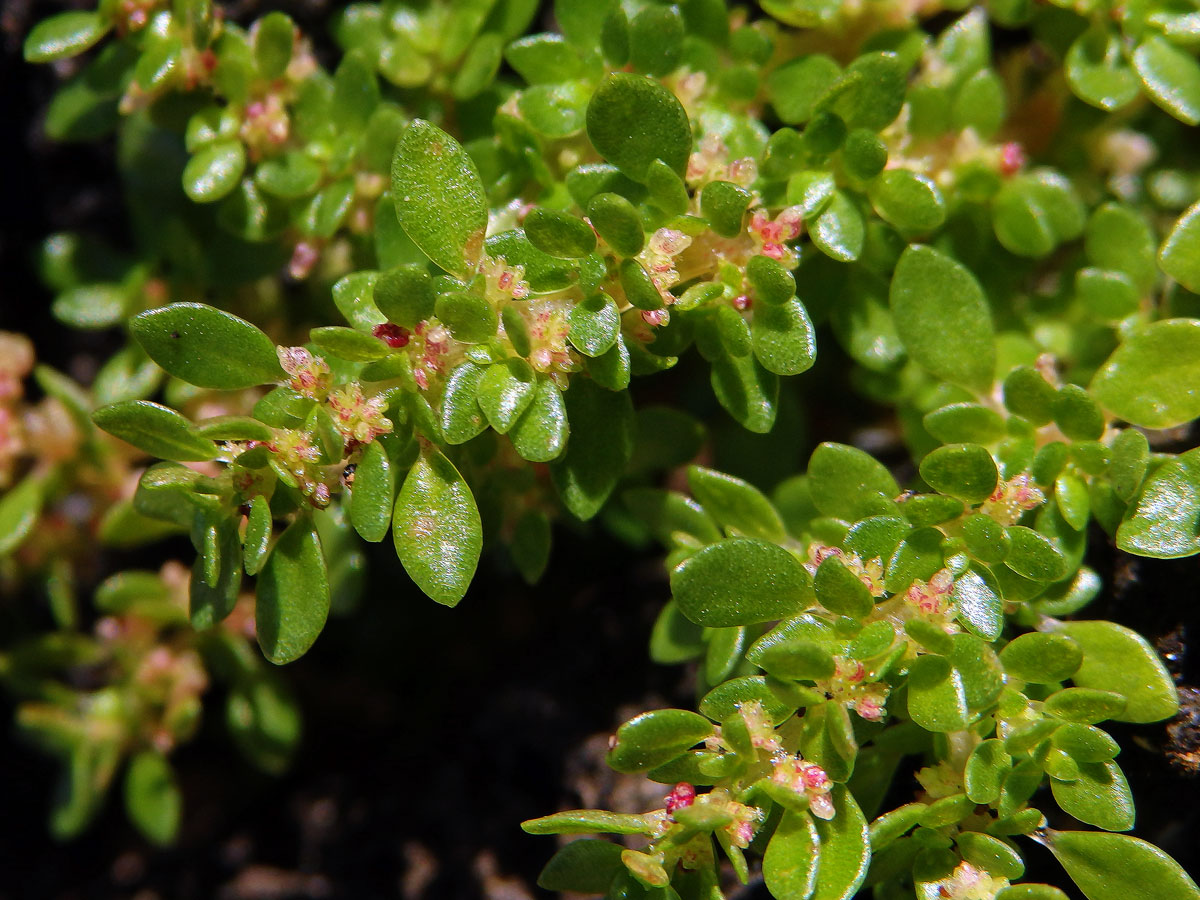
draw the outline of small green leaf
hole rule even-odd
[[[836,670],[836,663],[830,651],[816,642],[805,640],[794,639],[782,641],[768,645],[756,655],[755,664],[776,678],[787,680],[809,680],[816,681],[831,678]]]
[[[788,534],[778,513],[767,498],[754,486],[736,477],[698,466],[690,466],[687,473],[688,483],[693,494],[705,510],[732,536],[739,535],[776,542],[783,542]]]
[[[761,305],[754,312],[751,327],[754,355],[767,371],[780,375],[796,375],[808,370],[814,364],[816,356],[816,343],[815,330],[807,311],[798,299],[793,298],[779,305]]]
[[[948,446],[937,448],[923,458],[920,464],[920,476],[932,487],[941,492],[958,498],[969,504],[979,503],[988,498],[994,491],[998,480],[998,470],[994,459],[987,449],[977,444],[953,444]]]
[[[268,336],[248,322],[224,311],[200,303],[177,303],[145,312],[132,319],[129,326],[133,335],[155,362],[170,374],[196,386],[224,390],[237,390],[283,380],[285,376],[279,364],[275,346]]]
[[[1060,389],[1052,406],[1054,421],[1066,436],[1077,441],[1095,441],[1103,434],[1106,422],[1103,413],[1085,389],[1077,385],[1067,384]]]
[[[1155,236],[1147,221],[1132,207],[1110,202],[1103,205],[1090,216],[1085,233],[1085,251],[1093,265],[1118,271],[1128,276],[1135,286],[1139,295],[1153,288],[1158,278],[1158,273],[1154,264]]]
[[[23,51],[25,62],[44,63],[68,58],[80,54],[94,45],[108,32],[112,24],[108,17],[94,11],[70,11],[57,14],[40,22],[31,30],[24,43]]]
[[[1192,54],[1158,35],[1153,35],[1142,41],[1132,55],[1134,66],[1146,92],[1155,103],[1177,119],[1189,125],[1200,125],[1200,65]]]
[[[473,270],[481,257],[488,218],[485,190],[474,162],[453,137],[429,122],[415,118],[400,138],[393,161],[391,176],[392,194],[400,224],[411,240],[438,266],[456,276],[463,277]]]
[[[1200,319],[1170,319],[1153,323],[1137,330],[1117,348],[1093,378],[1090,388],[1093,397],[1116,415],[1136,425],[1153,428],[1164,428],[1178,425],[1200,416]]]
[[[1074,40],[1067,52],[1064,62],[1066,78],[1073,91],[1085,101],[1106,111],[1116,110],[1132,102],[1139,94],[1138,78],[1128,64],[1122,51],[1120,34],[1115,30],[1098,22]]]
[[[924,416],[923,425],[932,436],[946,444],[964,443],[987,444],[995,442],[1004,435],[1005,423],[1003,418],[996,412],[988,407],[973,403],[954,403],[929,412]]]
[[[1004,746],[1004,741],[997,739],[988,739],[977,745],[968,759],[964,770],[965,792],[971,801],[978,804],[992,803],[1000,797],[1002,785],[1007,772],[1012,768],[1012,760]]]
[[[167,846],[174,842],[178,832],[182,809],[182,797],[169,762],[160,752],[144,749],[131,759],[124,784],[124,804],[131,820],[141,833],[156,846]]]
[[[659,77],[669,74],[677,66],[684,37],[684,21],[677,6],[647,6],[635,15],[630,23],[629,34],[630,61],[636,71]]]
[[[809,463],[808,472],[813,501],[822,514],[853,521],[881,512],[901,492],[895,480],[884,466],[868,454],[856,448],[844,444],[822,443],[813,453]]]
[[[1110,448],[1109,476],[1117,496],[1126,501],[1132,500],[1136,495],[1144,480],[1148,466],[1150,454],[1148,441],[1145,435],[1137,429],[1130,428],[1121,431],[1113,441]]]
[[[569,428],[565,404],[561,392],[553,380],[547,377],[539,377],[535,386],[532,400],[511,431],[510,437],[517,452],[523,459],[533,462],[548,462],[557,458],[561,455],[568,442]]]
[[[932,655],[919,656],[910,667],[908,679],[908,711],[914,722],[930,732],[949,732],[963,730],[967,724],[968,707],[961,677],[944,657]]]
[[[1200,293],[1200,240],[1200,203],[1196,203],[1184,212],[1175,224],[1161,246],[1158,257],[1159,265],[1165,273],[1194,293]]]
[[[584,221],[566,213],[555,212],[539,207],[530,211],[523,223],[526,236],[536,248],[554,257],[571,259],[585,257],[596,249],[596,235]]]
[[[1052,582],[1060,580],[1067,575],[1067,562],[1061,551],[1047,538],[1032,529],[1022,526],[1010,526],[1007,531],[1011,541],[1011,548],[1005,559],[1005,565],[1026,578],[1041,582]]]
[[[1055,170],[1041,169],[1017,176],[1007,181],[994,198],[992,204],[993,224],[997,238],[1004,247],[1016,255],[1037,258],[1046,256],[1061,243],[1078,237],[1084,230],[1085,210],[1071,183]]]
[[[977,572],[969,570],[954,580],[953,596],[958,612],[958,617],[966,626],[968,630],[986,641],[992,641],[999,637],[1004,623],[1003,608],[1003,600],[994,584],[990,584]]]
[[[704,717],[694,712],[678,709],[661,709],[642,714],[626,722],[617,730],[614,743],[607,756],[607,764],[618,772],[627,773],[640,772],[652,769],[671,761],[713,733],[713,725]]]
[[[862,213],[846,193],[840,190],[835,190],[828,204],[810,225],[810,235],[815,246],[832,259],[842,262],[850,262],[858,259],[862,252],[865,236],[865,225]]]
[[[566,410],[571,429],[571,435],[565,454],[551,465],[552,479],[567,508],[580,519],[591,519],[604,504],[632,455],[635,423],[631,400],[627,392],[608,391],[585,379],[575,379],[566,395]]]
[[[1032,632],[1019,636],[1004,647],[999,654],[1007,674],[1024,681],[1036,683],[1053,683],[1062,681],[1072,676],[1079,670],[1084,655],[1079,645],[1068,637],[1060,634]]]
[[[499,324],[499,317],[495,309],[487,299],[481,295],[465,291],[456,291],[438,296],[435,307],[436,316],[451,332],[455,339],[467,343],[479,343],[491,339],[497,332]]]
[[[539,835],[554,834],[597,834],[604,833],[628,835],[649,833],[653,828],[642,815],[616,813],[603,810],[585,809],[563,811],[521,823],[521,829],[527,833]]]
[[[42,480],[31,475],[26,476],[17,486],[7,489],[0,498],[0,558],[12,552],[30,533],[36,524],[41,511],[44,498],[44,485]]]
[[[212,203],[229,195],[237,186],[245,169],[246,161],[245,147],[239,139],[214,143],[202,148],[188,160],[182,175],[184,191],[191,200],[198,203]]]
[[[946,219],[946,205],[941,193],[933,182],[927,177],[901,168],[884,172],[871,183],[868,193],[871,202],[879,216],[906,234],[924,234],[939,228]]]
[[[602,156],[635,181],[643,181],[650,164],[660,158],[677,173],[684,173],[692,147],[691,129],[686,112],[676,97],[660,84],[644,76],[616,72],[608,76],[595,91],[587,109],[587,132],[592,144]]]
[[[992,384],[996,363],[996,352],[990,311],[983,292],[973,275],[957,261],[929,247],[917,245],[905,249],[894,272],[890,292],[890,304],[900,338],[915,361],[936,377],[978,392],[986,391]]]
[[[1009,411],[1026,419],[1034,425],[1041,426],[1051,421],[1053,416],[1053,405],[1058,393],[1040,372],[1029,366],[1021,366],[1013,369],[1004,380],[1003,389],[1005,406]]]
[[[812,117],[818,100],[827,93],[841,74],[840,66],[831,57],[823,54],[813,53],[788,62],[772,70],[768,76],[766,84],[767,95],[781,121],[790,124],[802,124]]]
[[[1138,838],[1102,832],[1079,832],[1049,831],[1042,839],[1088,900],[1195,900],[1200,897],[1200,888],[1174,860],[1160,849]]]
[[[285,71],[293,53],[294,36],[296,28],[292,20],[283,12],[271,12],[261,18],[257,23],[254,41],[254,55],[259,72],[264,78],[273,79],[280,77]]]
[[[1119,526],[1117,533],[1117,546],[1126,552],[1154,558],[1177,558],[1200,553],[1200,449],[1190,451],[1163,463],[1146,479],[1136,503]]]
[[[398,495],[392,519],[394,540],[398,556],[406,571],[421,590],[434,601],[447,606],[455,606],[464,596],[474,575],[482,548],[482,526],[475,500],[469,487],[452,463],[436,449],[432,449],[413,464]]]
[[[714,393],[723,408],[746,429],[754,433],[765,434],[773,427],[778,408],[779,384],[778,376],[766,370],[753,355],[740,357],[729,356],[713,362],[710,379]]]
[[[628,257],[636,256],[643,249],[645,238],[642,224],[636,209],[630,201],[619,194],[606,192],[596,194],[587,202],[587,210],[590,221],[600,237],[618,253]]]
[[[740,186],[730,182],[717,180],[705,185],[701,193],[701,211],[715,232],[724,237],[735,237],[742,232],[744,214],[751,200],[751,194]]]
[[[535,374],[531,366],[523,359],[512,359],[487,367],[479,381],[476,400],[494,429],[499,433],[507,433],[533,401],[535,390]]]
[[[435,307],[435,298],[432,280],[424,268],[413,264],[399,266],[381,273],[375,283],[373,295],[375,307],[390,321],[404,328],[412,329],[421,321],[433,315]]]
[[[1086,688],[1066,688],[1051,695],[1045,702],[1045,710],[1051,714],[1068,721],[1085,724],[1090,724],[1111,719],[1121,714],[1126,705],[1124,696],[1116,692]]]
[[[1115,720],[1139,723],[1154,722],[1169,718],[1177,712],[1179,701],[1175,686],[1161,659],[1144,637],[1129,629],[1111,622],[1099,621],[1074,621],[1061,623],[1060,629],[1083,649],[1083,663],[1072,677],[1078,687],[1119,693],[1126,698],[1125,710],[1111,716]]]
[[[243,541],[243,565],[246,575],[257,575],[266,559],[273,528],[273,519],[268,498],[260,494],[252,498],[249,505],[250,511],[247,517],[247,524]]]
[[[1068,723],[1059,727],[1052,736],[1052,745],[1070,755],[1076,762],[1083,763],[1105,762],[1116,757],[1120,751],[1119,745],[1105,732],[1093,726],[1079,723]]]
[[[396,487],[396,476],[394,468],[382,444],[373,440],[365,449],[355,469],[350,506],[350,522],[363,539],[372,542],[380,542],[386,537],[391,519]]]
[[[1135,819],[1133,799],[1125,777],[1115,762],[1080,763],[1078,778],[1068,781],[1052,778],[1051,785],[1054,797],[1061,809],[1081,821],[1111,831],[1126,831],[1133,828]]]
[[[485,371],[483,367],[466,362],[454,369],[447,381],[443,396],[440,422],[446,441],[452,445],[464,443],[484,431],[487,426],[487,421],[477,402],[478,387]]]
[[[836,557],[831,556],[821,562],[814,577],[814,589],[818,602],[831,612],[860,619],[866,617],[874,608],[874,600],[868,587]]]
[[[330,591],[324,555],[316,529],[307,518],[298,518],[281,534],[258,577],[256,615],[258,641],[267,659],[277,665],[288,663],[302,656],[312,645],[324,627],[330,607]]]
[[[574,347],[586,356],[594,358],[602,355],[616,343],[620,328],[620,316],[615,303],[607,294],[601,292],[574,305],[569,314],[569,326],[568,339]]]
[[[831,820],[815,820],[819,843],[819,876],[810,900],[851,900],[865,880],[871,857],[871,843],[867,820],[846,785],[838,784],[832,788],[831,797],[835,812]]]
[[[183,461],[204,461],[214,459],[219,451],[213,441],[192,433],[192,423],[175,411],[159,404],[140,400],[119,402],[93,412],[93,419],[100,428],[153,456],[164,459]]]
[[[664,299],[644,266],[636,259],[624,259],[620,265],[620,282],[627,299],[634,307],[644,310],[656,310],[664,307]]]
[[[807,811],[787,810],[771,838],[763,858],[763,874],[766,885],[772,896],[781,900],[808,900],[817,888],[820,839],[812,817]]]
[[[735,538],[710,545],[675,568],[671,573],[672,594],[687,619],[702,625],[722,627],[769,621],[798,613],[811,603],[814,597],[811,577],[796,557],[777,545],[758,540]]]

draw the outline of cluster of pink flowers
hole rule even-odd
[[[531,301],[522,307],[523,317],[526,323],[531,346],[529,361],[535,370],[550,375],[563,387],[567,386],[561,376],[580,367],[568,344],[569,322],[569,309],[561,300],[548,300]]]
[[[728,181],[747,188],[757,179],[757,164],[753,158],[741,158],[732,162],[728,161],[729,151],[721,137],[713,132],[708,132],[701,141],[697,150],[693,152],[689,158],[686,174],[687,183],[695,188],[712,181]]]
[[[364,397],[361,387],[356,381],[332,393],[328,399],[335,425],[348,444],[365,444],[392,430],[392,422],[383,415],[386,404],[385,398],[381,395]]]
[[[795,268],[798,263],[798,253],[787,243],[798,238],[803,230],[803,217],[799,207],[794,206],[783,209],[772,219],[764,208],[759,208],[752,211],[748,227],[758,253],[776,260],[789,269]]]
[[[885,594],[883,562],[879,556],[865,562],[856,554],[848,553],[839,548],[813,542],[808,549],[808,560],[804,567],[814,576],[822,561],[831,557],[837,558],[844,566],[857,576],[873,597],[881,597]]]
[[[510,266],[503,257],[495,258],[485,255],[479,265],[478,270],[485,278],[485,295],[489,301],[494,303],[507,300],[525,300],[529,294],[529,284],[524,279],[524,266]]]
[[[799,754],[793,756],[782,754],[773,760],[771,778],[773,782],[807,798],[810,812],[819,818],[829,820],[835,817],[835,811],[830,794],[834,784],[824,769],[820,766],[804,760]]]
[[[1035,508],[1045,502],[1045,495],[1028,473],[1021,473],[1010,479],[1000,481],[993,493],[980,507],[980,512],[991,517],[1004,526],[1016,524],[1024,512]]]
[[[329,367],[323,358],[312,354],[305,347],[279,347],[276,352],[282,367],[289,377],[288,386],[307,397],[317,400],[323,400],[330,390],[332,383],[332,375]]]
[[[891,689],[884,683],[866,681],[867,670],[864,663],[859,660],[843,657],[835,657],[835,671],[832,677],[817,683],[818,688],[824,691],[831,700],[841,703],[867,721],[881,721],[885,714],[885,705]]]
[[[951,613],[953,608],[953,595],[954,577],[948,569],[942,569],[933,575],[928,582],[915,581],[908,589],[905,595],[907,602],[916,608],[923,616],[934,618],[945,617]]]

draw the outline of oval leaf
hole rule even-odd
[[[292,523],[281,535],[258,576],[256,610],[257,635],[260,646],[268,660],[278,665],[290,662],[300,657],[310,648],[325,625],[330,606],[330,591],[325,561],[319,537],[310,520],[302,518]]]
[[[811,576],[795,556],[779,546],[758,540],[735,538],[711,545],[675,568],[671,574],[672,593],[681,610],[690,621],[706,626],[721,627],[769,621],[795,615],[811,603],[814,598]]]

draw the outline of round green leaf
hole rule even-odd
[[[1117,530],[1117,546],[1124,551],[1142,556],[1161,558],[1185,557],[1200,552],[1200,450],[1192,450],[1162,464],[1147,478],[1135,505]]]
[[[688,619],[701,625],[721,627],[769,621],[796,614],[812,602],[814,597],[811,577],[796,557],[781,547],[759,540],[736,538],[711,545],[675,568],[671,574],[672,593],[681,610]]]
[[[1160,657],[1146,639],[1132,630],[1111,622],[1099,621],[1074,621],[1061,623],[1060,631],[1076,642],[1083,650],[1083,663],[1072,677],[1078,687],[1115,692],[1125,696],[1126,704],[1124,710],[1112,716],[1115,720],[1139,723],[1154,722],[1169,718],[1177,712],[1179,702],[1176,688]]]
[[[644,76],[616,72],[608,76],[595,91],[587,108],[587,130],[589,138],[598,152],[625,174],[637,181],[644,180],[648,167],[656,159],[661,159],[677,173],[684,173],[692,147],[691,129],[686,112],[675,96],[660,84]]]
[[[363,539],[372,542],[380,542],[386,537],[390,523],[396,487],[396,471],[380,441],[372,441],[365,449],[356,467],[350,505],[350,522]]]
[[[924,234],[939,228],[945,220],[946,214],[945,202],[940,191],[928,177],[901,168],[884,172],[872,182],[867,195],[879,216],[906,234]]]
[[[550,466],[552,479],[567,509],[582,520],[590,519],[600,511],[632,456],[635,423],[631,399],[626,391],[608,391],[589,380],[575,379],[564,398],[571,434],[565,453]]]
[[[615,303],[607,294],[601,292],[574,305],[569,314],[569,326],[568,339],[574,347],[586,356],[594,358],[600,356],[611,348],[616,342],[620,328],[620,316]]]
[[[256,620],[258,641],[267,659],[278,666],[300,658],[312,645],[325,625],[330,606],[330,591],[325,559],[317,532],[309,520],[300,517],[281,534],[258,577],[256,597]]]
[[[1068,83],[1074,92],[1085,101],[1106,111],[1113,111],[1133,101],[1139,94],[1138,78],[1128,64],[1120,46],[1121,39],[1117,31],[1098,22],[1076,38],[1068,50],[1063,64]]]
[[[847,445],[827,442],[818,446],[809,461],[808,474],[813,501],[820,512],[826,515],[853,521],[881,512],[881,507],[901,493],[895,480],[884,466],[864,451]]]
[[[191,432],[192,423],[175,411],[159,404],[140,400],[120,402],[97,410],[92,417],[97,426],[151,455],[162,459],[184,461],[202,461],[214,459],[219,451],[213,441]]]
[[[142,313],[130,321],[130,331],[152,359],[170,374],[196,386],[224,390],[236,390],[284,380],[274,343],[258,328],[231,314],[200,303],[177,303]]]
[[[400,223],[408,237],[439,267],[462,278],[473,270],[481,257],[488,218],[485,191],[474,162],[453,137],[434,125],[421,119],[414,119],[399,140],[393,160],[391,175],[392,196]]]
[[[985,500],[994,492],[998,478],[998,470],[994,459],[987,449],[977,444],[954,444],[933,450],[920,463],[920,476],[931,486],[937,490],[972,504]]]
[[[1152,428],[1164,428],[1182,424],[1200,415],[1200,319],[1170,319],[1153,323],[1137,330],[1117,348],[1093,378],[1089,391],[1097,400],[1119,417],[1134,424]]]
[[[959,834],[955,840],[965,860],[995,876],[1012,879],[1020,877],[1024,873],[1025,867],[1020,854],[1013,846],[999,839],[983,833],[967,831]]]
[[[1008,532],[1011,542],[1011,548],[1005,559],[1005,565],[1026,578],[1041,582],[1052,582],[1060,580],[1068,574],[1066,558],[1054,543],[1040,533],[1024,526],[1010,526]]]
[[[861,619],[866,617],[874,607],[874,600],[867,586],[836,557],[831,556],[821,562],[814,577],[814,589],[818,602],[827,609],[838,614]]]
[[[705,185],[701,193],[701,211],[715,232],[724,237],[735,237],[742,232],[744,214],[751,200],[751,194],[740,186],[729,182],[717,180]]]
[[[751,325],[754,355],[767,371],[780,375],[795,375],[808,370],[814,364],[816,356],[815,330],[806,309],[798,299],[792,298],[779,305],[762,304],[755,309]]]
[[[992,641],[999,637],[1004,623],[1003,610],[1003,601],[994,584],[990,584],[977,572],[969,570],[955,579],[953,593],[959,620],[965,624],[969,631],[987,641]]]
[[[943,656],[927,655],[918,657],[910,667],[907,684],[908,694],[908,710],[913,721],[928,731],[939,732],[959,731],[966,727],[968,711],[967,701],[960,675]]]
[[[819,846],[819,876],[810,900],[851,900],[865,880],[871,857],[871,840],[867,820],[846,785],[838,784],[832,788],[831,797],[835,812],[831,820],[815,820]]]
[[[697,501],[729,534],[780,542],[786,540],[787,532],[778,512],[762,492],[752,485],[736,477],[699,466],[690,466],[687,472],[688,484]]]
[[[1004,647],[999,654],[1006,673],[1024,681],[1036,683],[1053,683],[1062,681],[1072,676],[1079,670],[1084,655],[1079,645],[1068,637],[1061,634],[1032,632],[1019,636]]]
[[[183,171],[183,187],[189,198],[198,203],[212,203],[229,195],[239,183],[246,165],[245,148],[239,139],[214,143],[202,148],[189,160]]]
[[[590,221],[600,237],[621,255],[631,257],[641,252],[645,239],[644,233],[639,215],[631,202],[619,194],[606,192],[597,194],[588,201],[587,210]]]
[[[513,359],[487,367],[478,384],[476,401],[494,429],[501,434],[508,432],[533,401],[535,390],[535,374],[531,366],[522,359]]]
[[[983,292],[973,275],[957,261],[929,247],[917,245],[905,250],[893,274],[889,299],[898,334],[912,358],[934,376],[978,392],[986,391],[992,383],[996,364],[996,354],[990,310]]]
[[[593,252],[596,246],[596,235],[584,221],[566,213],[555,212],[539,207],[530,211],[523,223],[526,236],[537,249],[557,258],[581,258]]]
[[[435,307],[435,297],[432,279],[423,267],[410,263],[380,273],[375,283],[373,295],[375,307],[390,321],[402,327],[411,329],[419,322],[433,315]]]
[[[78,55],[94,45],[106,34],[112,24],[108,17],[94,11],[70,11],[57,14],[40,22],[31,30],[24,43],[23,52],[25,61],[32,63],[45,63]]]
[[[1153,35],[1141,42],[1133,54],[1134,67],[1146,92],[1154,102],[1177,119],[1189,125],[1200,125],[1200,65],[1192,54],[1158,35]]]
[[[840,262],[850,262],[858,259],[862,251],[865,238],[865,225],[862,213],[846,193],[840,190],[835,190],[828,204],[811,224],[810,235],[815,246],[831,258]]]

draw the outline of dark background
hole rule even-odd
[[[306,735],[294,767],[281,779],[259,775],[236,755],[214,702],[199,737],[175,753],[185,798],[184,830],[175,850],[153,850],[134,832],[113,800],[87,834],[65,845],[51,842],[44,826],[54,762],[15,740],[10,702],[0,701],[0,898],[482,898],[512,900],[545,895],[531,885],[554,849],[553,839],[526,836],[517,826],[521,820],[580,803],[580,793],[628,792],[601,765],[605,734],[627,716],[656,705],[691,704],[686,671],[652,666],[645,653],[650,626],[669,590],[654,551],[631,551],[596,529],[581,534],[559,528],[550,570],[535,590],[485,558],[474,587],[457,610],[443,609],[417,593],[388,548],[370,554],[364,605],[349,619],[333,620],[312,652],[286,670],[302,703]],[[24,65],[19,47],[31,23],[69,4],[5,0],[0,11],[3,199],[0,203],[0,328],[25,332],[35,340],[40,360],[84,380],[118,344],[118,334],[69,331],[49,317],[50,295],[37,283],[33,262],[40,239],[57,230],[89,230],[119,244],[127,230],[110,143],[56,146],[41,133],[39,119],[58,79],[54,67]],[[1200,682],[1200,653],[1186,655],[1188,629],[1200,639],[1200,562],[1145,563],[1119,554],[1096,531],[1088,560],[1111,586],[1086,615],[1123,621],[1155,640],[1174,633],[1180,679]],[[1138,835],[1159,844],[1195,874],[1200,868],[1200,780],[1167,763],[1164,725],[1114,727],[1138,805]],[[718,462],[764,478],[801,467],[811,449],[797,406],[786,408],[781,427],[793,440],[781,458],[775,443],[718,435]],[[840,398],[835,405],[812,402],[828,393],[810,389],[806,402],[814,434],[853,442],[856,422],[875,423],[880,411]],[[1066,881],[1044,850],[1024,840],[1030,880]],[[312,33],[320,33],[327,2],[279,3]],[[692,392],[686,369],[653,385],[658,396]],[[229,4],[232,17],[245,20],[272,6],[250,2]],[[843,365],[832,353],[824,358],[810,384]],[[0,608],[41,603],[33,594],[0,598]],[[894,790],[897,804],[910,800],[916,783],[902,778]],[[140,563],[136,555],[112,554],[107,571]],[[740,897],[766,900],[765,890],[753,886]],[[152,552],[140,564],[155,565],[161,558]]]

